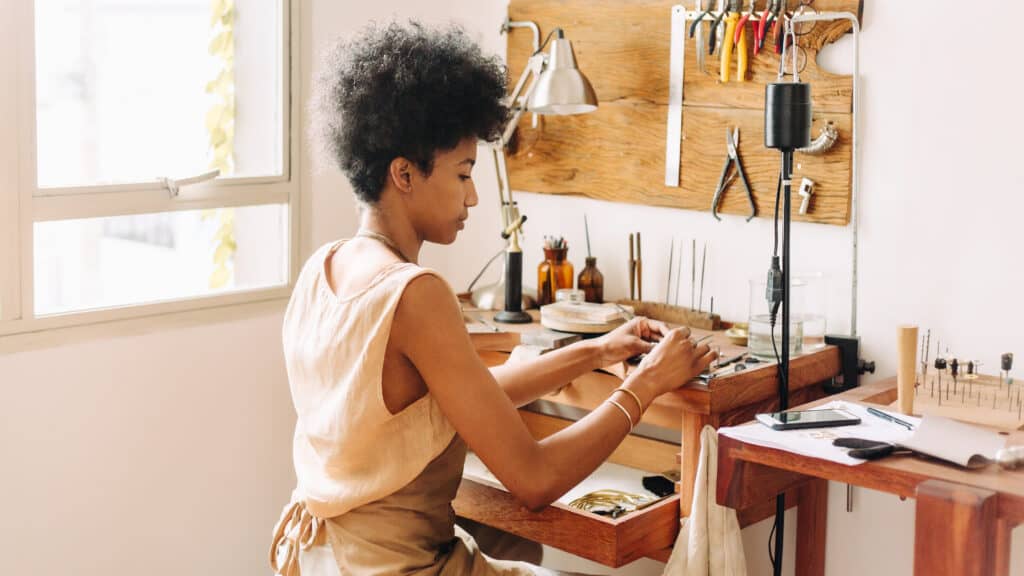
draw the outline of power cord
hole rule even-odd
[[[774,216],[774,237],[773,254],[766,284],[766,298],[769,304],[770,330],[770,339],[777,364],[781,367],[781,360],[774,332],[777,321],[778,312],[783,298],[783,276],[778,255],[779,243],[779,219],[782,183],[782,173],[780,172],[777,185]],[[769,535],[768,549],[769,560],[775,573],[776,559],[772,545],[778,524],[778,520],[776,517]],[[783,385],[788,388],[788,384],[780,369],[779,374],[783,381]]]

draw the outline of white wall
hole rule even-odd
[[[290,442],[293,420],[280,347],[281,312],[268,312],[249,319],[110,338],[0,355],[0,451],[2,467],[0,474],[0,544],[7,574],[99,576],[109,574],[193,575],[267,574],[267,552],[272,528],[294,482],[290,461]]]

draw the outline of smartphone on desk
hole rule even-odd
[[[834,427],[861,424],[860,418],[853,414],[844,410],[834,409],[819,409],[821,410],[793,411],[759,414],[756,415],[756,419],[763,424],[775,430],[786,430],[804,428]]]

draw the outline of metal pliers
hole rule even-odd
[[[785,12],[785,0],[769,0],[763,13],[760,20],[755,27],[755,33],[754,52],[756,56],[763,48],[766,39],[770,30],[774,30],[777,44],[781,36],[781,30],[782,22]],[[777,48],[777,52],[781,52],[781,43]]]
[[[717,220],[722,220],[718,215],[718,207],[725,190],[735,176],[727,178],[731,166],[735,164],[737,172],[745,187],[751,212],[747,219],[748,222],[757,215],[757,208],[753,196],[749,181],[743,168],[742,161],[738,152],[740,130],[737,126],[734,130],[727,129],[727,149],[728,155],[720,177],[716,191],[713,198],[711,210],[713,217]]]
[[[720,81],[725,83],[730,81],[730,70],[733,48],[735,44],[737,57],[737,81],[745,82],[748,69],[748,53],[746,27],[746,23],[751,14],[742,14],[742,0],[729,0],[729,14],[725,18],[726,30],[720,57]],[[750,4],[752,12],[754,4],[751,0]]]

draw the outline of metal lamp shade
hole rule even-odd
[[[527,104],[527,110],[540,114],[566,115],[587,113],[596,110],[598,103],[596,95],[589,81],[577,67],[573,50],[570,41],[564,38],[552,39],[548,64],[538,77],[536,84]]]

